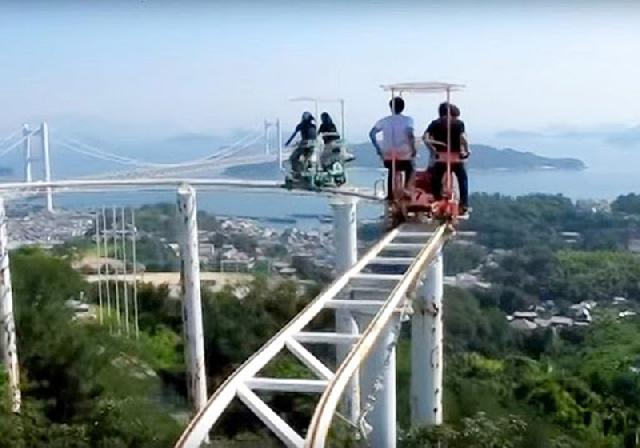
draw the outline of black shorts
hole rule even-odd
[[[405,173],[405,185],[407,184],[415,169],[413,160],[395,160],[395,170]],[[393,179],[393,161],[385,160],[383,165],[388,169],[387,184],[387,199],[391,198],[391,193],[393,189],[394,180]]]

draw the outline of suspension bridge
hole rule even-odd
[[[403,225],[387,233],[364,254],[357,257],[357,204],[363,201],[381,202],[381,196],[374,192],[350,187],[320,189],[316,191],[284,190],[280,182],[239,179],[190,177],[195,173],[246,163],[277,162],[280,167],[284,156],[280,123],[265,122],[264,129],[245,135],[237,141],[203,157],[178,163],[150,162],[133,158],[50,131],[46,122],[34,129],[26,125],[0,141],[0,157],[21,149],[24,163],[24,180],[0,183],[0,316],[2,320],[2,352],[14,411],[20,411],[19,346],[15,331],[8,246],[11,237],[8,233],[6,211],[12,200],[40,195],[44,196],[47,211],[54,212],[55,192],[170,190],[176,191],[180,252],[182,258],[184,337],[189,400],[193,409],[193,417],[174,447],[196,448],[207,441],[219,419],[236,398],[249,408],[284,445],[294,447],[322,447],[327,445],[330,429],[338,418],[346,422],[362,441],[373,447],[394,447],[397,439],[396,416],[395,352],[401,326],[410,320],[412,337],[411,412],[413,424],[442,424],[443,355],[442,324],[443,268],[442,247],[455,233],[449,225]],[[207,391],[201,307],[196,190],[270,191],[288,195],[318,195],[327,197],[333,210],[333,227],[338,277],[210,395]],[[51,147],[129,167],[127,170],[74,179],[52,180]],[[318,400],[307,428],[294,428],[259,396],[264,393],[315,394]],[[310,379],[261,376],[261,370],[284,351],[294,356],[309,370]],[[335,330],[320,332],[307,329],[312,320],[327,309],[335,313]],[[313,346],[330,345],[336,348],[336,363],[330,363],[313,354]],[[41,166],[41,176],[33,174],[38,161]]]

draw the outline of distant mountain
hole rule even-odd
[[[620,125],[603,125],[590,128],[582,129],[560,128],[548,130],[544,132],[538,132],[515,130],[507,130],[496,133],[495,137],[501,139],[508,139],[514,141],[551,139],[556,140],[560,139],[581,140],[594,140],[603,141],[610,144],[618,146],[640,146],[640,126],[631,127]]]
[[[498,149],[490,146],[477,144],[478,145],[471,145],[472,154],[468,162],[469,167],[473,169],[488,170],[533,170],[548,169],[581,170],[585,168],[585,164],[581,160],[569,158],[549,158],[540,156],[530,152],[522,152],[510,148]],[[352,150],[356,157],[354,166],[369,167],[380,167],[380,161],[371,145],[367,143],[353,146]]]
[[[615,133],[610,134],[606,139],[607,142],[613,144],[617,146],[640,146],[640,126],[639,126]]]
[[[500,149],[484,145],[471,145],[472,154],[468,162],[470,169],[486,170],[527,171],[552,169],[561,170],[581,170],[586,168],[585,164],[579,159],[567,158],[553,158],[543,157],[530,152],[518,151],[510,148]],[[237,177],[250,176],[254,178],[268,179],[280,176],[276,163],[260,163],[260,164],[236,166],[228,168],[224,173],[230,176]],[[381,163],[370,143],[351,145],[350,150],[357,157],[351,166],[366,168],[379,168]]]

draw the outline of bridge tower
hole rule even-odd
[[[33,182],[33,178],[32,167],[34,159],[31,143],[31,137],[40,136],[42,159],[42,180],[46,182],[51,182],[51,176],[50,148],[49,141],[49,130],[46,122],[42,122],[38,129],[31,129],[28,124],[23,124],[24,150],[24,181],[28,183]],[[52,188],[46,187],[46,207],[48,212],[53,212],[53,207]]]
[[[31,155],[31,138],[32,132],[28,124],[23,124],[24,148],[24,181],[29,183],[32,182],[32,173],[31,164],[32,160]]]
[[[43,155],[43,173],[44,179],[47,183],[51,182],[51,169],[49,147],[49,137],[48,126],[46,122],[43,122],[40,127],[39,133],[41,138],[42,151]],[[46,203],[47,211],[51,213],[53,212],[53,206],[52,191],[51,187],[47,187],[46,192]]]
[[[276,142],[275,148],[277,149],[278,161],[278,166],[281,170],[282,166],[282,158],[283,144],[281,126],[280,120],[279,118],[272,121],[264,120],[264,151],[265,155],[271,154],[272,148],[273,139],[276,138]],[[275,131],[275,135],[274,137],[272,131]]]

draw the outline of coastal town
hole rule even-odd
[[[318,215],[316,225],[311,228],[299,229],[294,218],[285,222],[221,216],[215,218],[215,226],[206,226],[199,230],[199,252],[203,285],[214,291],[226,286],[232,286],[237,296],[243,296],[243,286],[257,273],[266,274],[275,279],[294,279],[301,285],[331,279],[333,275],[334,251],[330,218]],[[96,212],[59,209],[53,214],[32,206],[10,207],[11,212],[8,216],[9,248],[33,246],[48,248],[79,245],[82,241],[87,248],[95,247],[95,228]],[[130,282],[135,277],[138,281],[168,285],[173,296],[179,297],[180,279],[178,266],[145,264],[144,253],[139,254],[134,274],[131,267],[132,252],[125,261],[120,253],[97,257],[95,251],[89,250],[73,265],[85,274],[91,283],[104,277],[106,272],[128,274]],[[514,330],[528,332],[538,329],[589,326],[598,304],[592,301],[573,304],[567,309],[560,309],[553,300],[541,300],[538,304],[527,309],[518,310],[505,317]],[[482,276],[486,269],[498,268],[502,259],[510,254],[508,250],[496,249],[490,251],[479,265],[470,270],[443,277],[445,285],[465,289],[488,290],[493,286]],[[142,227],[124,233],[129,245],[132,239],[152,241],[166,251],[169,257],[178,260],[180,256],[180,249],[176,237]],[[600,309],[610,309],[620,319],[632,317],[638,312],[625,297],[612,297],[608,305],[600,305]],[[582,201],[575,205],[586,210],[608,213],[610,209],[605,201]],[[577,232],[566,231],[561,234],[567,244],[574,244],[581,235]],[[452,243],[457,245],[474,244],[472,238]],[[628,249],[635,252],[640,245],[634,239]],[[102,238],[111,237],[111,233],[102,229]],[[366,242],[360,241],[360,249],[366,248]]]

